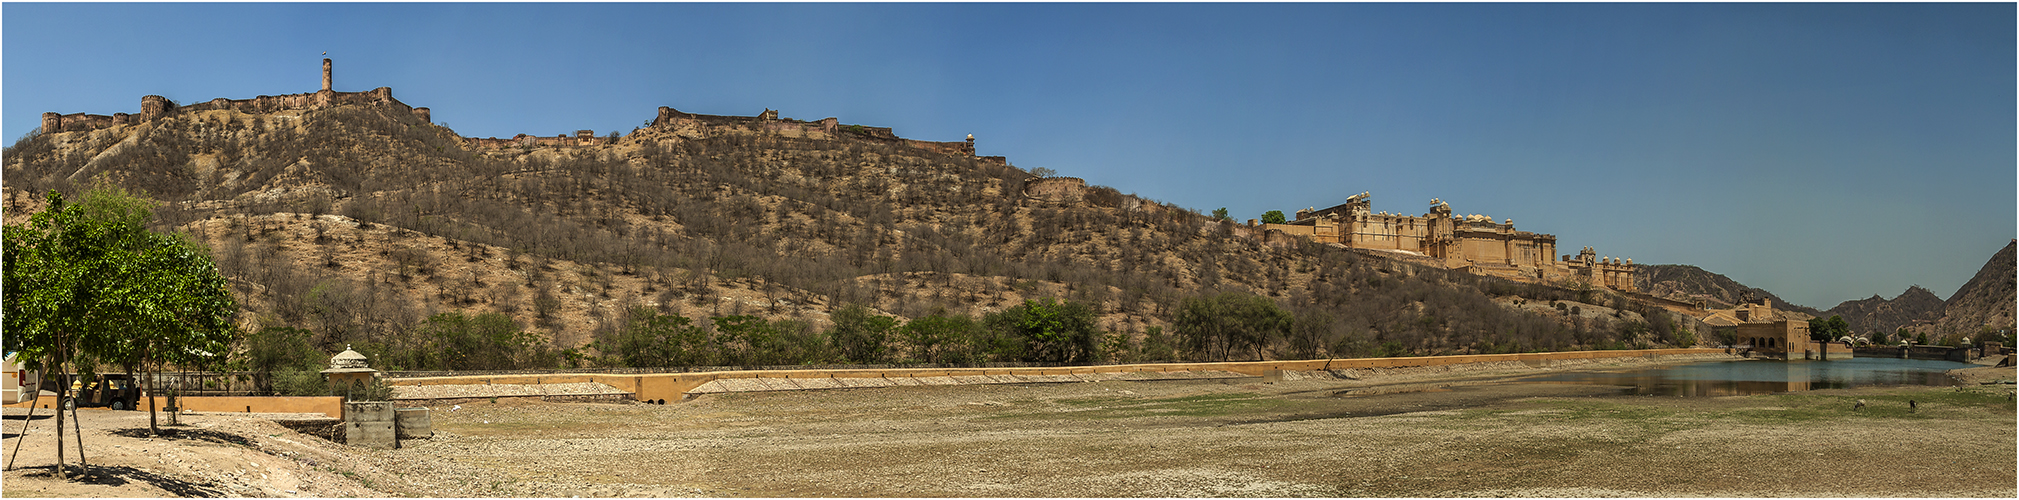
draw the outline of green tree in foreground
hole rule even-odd
[[[1279,210],[1270,210],[1261,215],[1261,222],[1275,224],[1284,224],[1288,222],[1284,213]]]
[[[71,204],[59,192],[48,193],[48,208],[32,216],[26,225],[6,225],[0,259],[4,259],[4,349],[17,352],[26,369],[60,374],[66,363],[82,358],[143,370],[169,363],[185,367],[202,367],[223,361],[237,332],[231,322],[237,307],[207,250],[185,235],[156,233],[146,230],[155,201],[100,181]],[[155,429],[154,401],[150,398],[150,430]],[[68,474],[62,470],[62,446],[58,444],[59,477]],[[64,423],[60,411],[56,421],[59,436]],[[67,384],[59,384],[56,391],[67,397]]]
[[[1215,209],[1212,213],[1212,218],[1217,221],[1232,221],[1229,210],[1225,207]]]

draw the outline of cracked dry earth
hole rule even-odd
[[[1245,379],[891,388],[720,394],[668,405],[516,402],[462,404],[460,409],[434,408],[434,439],[406,441],[399,450],[353,450],[243,417],[205,416],[196,423],[218,433],[249,437],[248,445],[197,439],[175,441],[177,457],[139,470],[199,487],[145,489],[160,480],[129,476],[124,490],[39,490],[61,484],[32,469],[7,472],[6,496],[172,496],[643,496],[826,497],[945,496],[967,497],[1630,496],[1829,496],[2012,497],[2015,493],[2015,411],[2004,386],[1874,388],[1708,398],[1620,397],[1612,387],[1506,383],[1504,379],[1536,370],[1502,367],[1468,371],[1313,372],[1274,383]],[[253,487],[243,480],[251,471],[288,473],[295,490]],[[94,452],[113,439],[90,434],[111,424],[86,418]],[[210,465],[193,469],[172,464],[192,452]],[[10,418],[8,446],[19,423]]]

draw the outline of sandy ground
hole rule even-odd
[[[1431,369],[1301,373],[1273,383],[1249,379],[854,389],[709,395],[678,404],[469,403],[433,412],[434,439],[405,441],[401,450],[353,450],[240,414],[190,415],[174,437],[148,439],[145,413],[82,410],[91,478],[78,483],[50,478],[49,419],[34,419],[16,469],[6,472],[3,496],[429,496],[433,497],[890,496],[1034,497],[1367,496],[1822,496],[2013,497],[2015,493],[2015,414],[2008,384],[1828,390],[1774,395],[1703,398],[1630,397],[1608,387],[1506,383],[1508,377],[1545,371],[1625,369],[1651,361],[1621,360],[1536,368],[1515,364]],[[4,444],[10,453],[25,420],[9,417]]]

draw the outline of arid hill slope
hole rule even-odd
[[[1692,265],[1666,264],[1662,265],[1643,265],[1639,267],[1634,278],[1637,287],[1651,295],[1686,302],[1699,297],[1707,299],[1707,306],[1713,308],[1731,308],[1748,297],[1771,299],[1775,309],[1801,312],[1810,316],[1827,315],[1813,308],[1791,303],[1766,290],[1747,286],[1720,274],[1708,271]]]
[[[1863,334],[1873,332],[1893,333],[1900,328],[1940,318],[1945,304],[1931,292],[1918,286],[1912,286],[1891,300],[1875,295],[1869,298],[1844,302],[1820,315],[1824,317],[1841,316],[1850,326],[1853,333]]]
[[[1945,302],[1940,319],[1935,322],[1938,333],[1976,334],[1985,328],[2015,330],[2015,304],[2019,304],[2019,287],[2015,287],[2015,273],[2019,273],[2019,268],[2015,268],[2015,247],[2019,247],[2019,239],[1995,253],[1972,279],[1959,289]]]
[[[160,198],[159,226],[184,230],[208,243],[242,299],[244,325],[306,327],[323,350],[396,344],[426,317],[439,312],[504,313],[564,349],[577,348],[623,325],[634,306],[701,319],[736,314],[798,320],[817,329],[840,304],[855,303],[904,319],[936,311],[979,316],[1043,295],[1094,304],[1102,328],[1130,339],[1167,324],[1181,300],[1218,291],[1241,291],[1274,299],[1299,317],[1299,329],[1270,356],[1356,355],[1579,348],[1667,343],[1677,322],[1647,318],[1658,309],[1602,292],[1578,304],[1574,292],[1413,265],[1324,246],[1269,247],[1195,212],[1093,185],[1074,199],[1045,201],[1023,195],[1032,173],[986,159],[916,147],[854,126],[821,136],[781,133],[772,125],[804,122],[740,119],[644,129],[588,146],[485,148],[411,114],[358,105],[252,114],[228,110],[191,111],[101,130],[32,135],[4,152],[9,222],[40,208],[34,192],[77,190],[98,177]]]

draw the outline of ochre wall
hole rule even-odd
[[[183,396],[175,399],[182,409],[201,412],[246,412],[249,408],[252,413],[320,413],[335,418],[342,418],[342,396],[285,397],[281,396],[267,397],[249,396],[235,397],[213,396]],[[155,396],[154,404],[159,408],[165,408],[167,404],[166,397]],[[148,408],[146,401],[141,401],[141,410]]]
[[[306,397],[236,397],[184,396],[177,398],[183,410],[203,412],[246,412],[249,408],[252,413],[320,413],[335,418],[342,418],[342,396]],[[55,408],[56,396],[44,394],[34,404],[39,409]],[[156,409],[167,408],[166,397],[155,396],[153,403]],[[140,411],[147,411],[149,402],[144,400],[137,403]],[[80,408],[80,410],[107,410],[104,408]],[[22,407],[26,404],[8,406]]]

